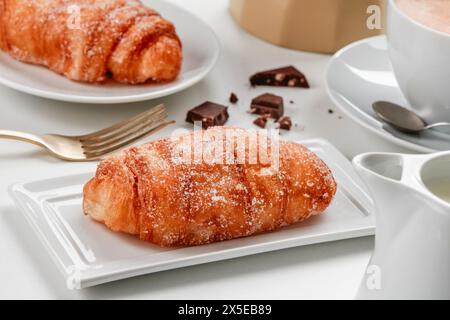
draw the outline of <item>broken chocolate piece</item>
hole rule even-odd
[[[253,123],[259,127],[264,129],[266,126],[268,120],[267,117],[263,116],[259,117],[253,122]]]
[[[230,102],[234,104],[238,102],[239,100],[236,94],[235,93],[231,93],[229,100]]]
[[[282,68],[255,73],[250,79],[251,86],[262,85],[271,86],[275,86],[296,87],[309,88],[308,82],[304,74],[292,66],[288,66]]]
[[[290,117],[286,116],[285,116],[281,118],[277,121],[278,125],[279,123],[280,129],[286,130],[290,130],[292,127],[292,122]]]
[[[208,101],[194,108],[188,112],[186,120],[188,122],[193,123],[197,121],[201,121],[203,129],[206,129],[213,126],[220,126],[224,125],[227,121],[229,117],[228,111],[226,106],[216,104]]]
[[[278,119],[283,116],[284,112],[284,107],[283,98],[279,96],[267,93],[257,97],[252,100],[251,107],[251,113],[262,115],[269,114],[271,118]]]

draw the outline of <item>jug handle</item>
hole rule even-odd
[[[421,192],[425,191],[425,188],[420,180],[420,169],[430,156],[431,155],[412,155],[396,153],[372,153],[360,154],[353,159],[353,165],[358,169],[364,171],[369,174],[374,175],[384,180],[392,183],[396,183],[413,188]]]

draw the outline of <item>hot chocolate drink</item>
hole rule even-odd
[[[448,87],[450,80],[450,29],[450,0],[389,0],[388,5],[387,24],[386,28],[389,56],[392,63],[393,70],[399,86],[411,109],[424,118],[427,123],[450,122],[450,91]],[[449,132],[448,129],[440,128],[439,130]]]
[[[438,31],[450,34],[450,0],[397,0],[396,2],[399,9],[414,20],[428,27]]]

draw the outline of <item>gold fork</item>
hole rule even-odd
[[[124,147],[147,135],[155,132],[175,122],[167,120],[167,115],[165,105],[161,104],[147,111],[109,127],[90,134],[79,136],[66,136],[54,134],[48,134],[40,136],[22,132],[6,130],[0,130],[0,138],[13,139],[32,143],[47,149],[50,153],[58,158],[69,161],[88,161],[99,160],[104,156]]]

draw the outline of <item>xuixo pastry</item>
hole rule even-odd
[[[234,148],[225,148],[210,161],[180,161],[179,150],[191,150],[188,140],[193,142],[195,133],[180,134],[181,139],[162,139],[137,147],[131,148],[102,162],[93,178],[84,186],[84,213],[114,230],[133,234],[144,240],[163,246],[176,246],[197,245],[252,235],[299,222],[321,213],[328,207],[336,192],[336,183],[330,170],[317,156],[300,144],[280,141],[278,145],[278,167],[273,166],[273,162],[262,161],[262,139],[252,139],[252,131],[234,128],[215,127],[205,131],[194,147],[200,145],[207,151],[212,143],[238,146]],[[267,155],[275,154],[272,142],[266,142],[268,151],[263,153]],[[256,152],[258,161],[250,161],[252,152]],[[238,142],[244,142],[240,150]],[[236,137],[230,144],[230,137]]]
[[[14,58],[21,61],[44,66],[70,79],[85,82],[101,82],[110,77],[119,82],[131,84],[150,82],[162,82],[174,80],[180,72],[182,61],[182,47],[173,24],[163,18],[155,11],[146,7],[139,0],[0,0],[0,48]]]

